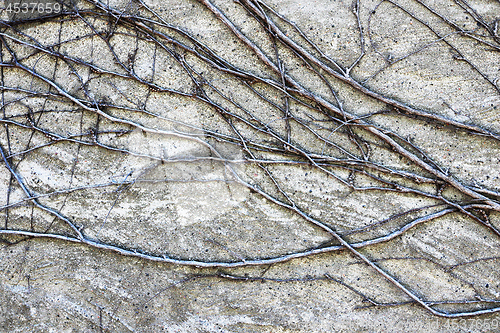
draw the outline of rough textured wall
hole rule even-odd
[[[106,1],[81,1],[47,16],[2,14],[0,75],[2,90],[0,196],[1,213],[0,332],[495,332],[500,325],[499,245],[500,211],[500,1],[370,1],[291,0],[189,1]]]

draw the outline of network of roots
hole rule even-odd
[[[470,240],[484,239],[498,248],[500,200],[498,173],[500,136],[498,132],[500,20],[462,0],[450,1],[445,13],[422,1],[343,2],[347,34],[336,40],[335,27],[301,26],[279,12],[281,7],[258,0],[213,3],[209,0],[186,2],[184,10],[200,20],[195,23],[169,13],[169,5],[139,0],[110,3],[87,0],[74,3],[64,0],[62,12],[27,16],[4,15],[0,32],[2,104],[0,144],[2,167],[2,242],[5,247],[33,238],[75,243],[159,262],[200,267],[199,273],[185,279],[212,277],[242,280],[267,280],[237,273],[244,266],[267,266],[301,258],[350,253],[371,275],[380,277],[407,299],[385,303],[331,274],[273,279],[280,282],[322,280],[342,285],[361,296],[368,306],[395,306],[415,302],[436,315],[456,317],[498,312],[500,286],[492,284],[489,291],[457,270],[469,266],[482,267],[483,281],[492,278],[500,256],[493,247],[474,257],[463,246],[442,259],[401,249],[399,257],[394,255],[407,238],[433,229],[445,233],[448,225],[462,225]],[[434,299],[406,278],[417,274],[422,261],[461,286],[475,291],[473,297]],[[454,75],[464,81],[449,85],[450,90],[438,93],[429,89],[429,99],[412,99],[411,88],[397,75],[420,71],[434,61],[444,77]],[[456,161],[470,157],[475,146],[487,151],[489,169]],[[466,83],[478,94],[466,103],[460,100],[460,86]],[[409,30],[389,26],[383,15],[391,15]],[[272,236],[254,239],[257,229],[265,235],[266,224]],[[413,28],[419,31],[419,40],[408,39]],[[278,213],[284,222],[278,225],[272,217]],[[179,201],[167,201],[174,193]]]

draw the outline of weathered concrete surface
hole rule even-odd
[[[382,303],[406,302],[407,296],[347,251],[331,252],[276,264],[251,267],[206,269],[155,262],[58,240],[36,238],[0,247],[0,332],[481,332],[494,332],[498,329],[475,326],[475,321],[454,322],[434,316],[416,304],[372,307],[360,294]],[[33,193],[42,194],[69,188],[139,179],[163,179],[168,181],[84,189],[65,195],[41,197],[39,202],[71,218],[87,238],[160,256],[191,260],[228,262],[275,257],[318,247],[332,240],[329,235],[289,210],[277,206],[254,191],[235,182],[223,164],[215,160],[180,163],[165,163],[95,147],[62,142],[36,150],[20,161],[17,170]],[[421,23],[387,2],[360,1],[360,16],[367,53],[351,75],[375,91],[429,112],[500,133],[500,96],[495,87],[463,61]],[[360,250],[425,300],[440,302],[482,299],[500,300],[499,272],[500,240],[492,231],[463,214],[453,213],[413,228],[396,239]],[[373,191],[356,191],[310,167],[284,165],[269,167],[285,192],[309,215],[344,233],[411,209],[436,204],[436,200],[408,194]],[[202,130],[216,130],[229,135],[232,129],[207,105],[189,98],[155,92],[131,80],[101,76],[75,65],[92,99],[99,102],[143,108],[164,118],[109,108],[106,112],[156,129],[188,131],[213,145],[226,159],[240,160],[246,156],[242,148],[210,139]],[[496,190],[500,189],[500,142],[423,120],[392,113],[373,116],[369,120],[410,140],[446,171],[467,185]],[[361,43],[352,1],[272,1],[265,2],[296,24],[330,57],[346,68],[359,56]],[[146,1],[167,22],[186,30],[237,67],[265,77],[274,77],[258,58],[198,1]],[[123,64],[137,44],[133,68],[138,77],[153,77],[154,84],[191,93],[188,74],[167,53],[124,34],[110,40]],[[173,135],[156,135],[137,129],[120,137],[100,135],[101,142],[141,154],[153,155],[165,159],[215,157],[205,144]],[[487,77],[496,83],[500,75],[500,52],[487,51],[466,39],[452,34],[452,29],[413,1],[396,2],[430,24],[465,55]],[[215,86],[283,133],[282,115],[265,104],[241,83],[188,55],[189,63]],[[41,117],[40,126],[65,135],[85,132],[95,127],[96,115],[78,112],[76,107],[38,97],[25,102],[34,109],[67,109],[72,112],[52,112]],[[71,234],[71,230],[62,222],[26,203],[8,209],[8,229]],[[122,71],[102,40],[96,37],[63,43],[58,51],[116,72]],[[54,60],[47,56],[31,56],[23,62],[76,97],[86,99],[78,78],[62,61],[54,72]],[[216,1],[216,5],[273,60],[274,51],[269,38],[240,5],[232,1]],[[25,25],[21,30],[47,45],[90,33],[82,21]],[[384,103],[376,102],[335,79],[329,79],[345,109],[359,116],[389,109]],[[328,87],[309,71],[288,49],[279,49],[288,74],[312,91],[332,101]],[[47,142],[43,135],[30,136],[31,130],[9,127],[9,144],[3,128],[0,143],[15,152]],[[3,86],[48,92],[48,85],[18,69],[3,69]],[[397,154],[374,143],[370,160],[395,168],[428,175]],[[425,2],[466,30],[478,28],[472,17],[453,2]],[[243,179],[275,195],[280,195],[264,172],[255,165],[239,163],[233,167]],[[338,150],[324,146],[309,132],[298,126],[291,128],[300,147],[340,157]],[[476,1],[470,5],[491,24],[500,17],[500,2]],[[401,220],[359,236],[348,236],[351,243],[385,234],[402,224]],[[1,204],[6,206],[10,175],[7,168],[0,168]],[[8,202],[20,201],[26,195],[14,180]],[[332,134],[327,138],[349,149],[356,147],[352,140]],[[27,111],[18,103],[5,108],[4,119]],[[445,311],[474,310],[474,305],[442,305]],[[420,51],[369,78],[392,61],[423,47]],[[465,198],[457,191],[447,188],[443,191],[451,201]],[[500,322],[500,314],[478,316],[479,322]],[[500,214],[488,210],[490,223],[500,228]],[[222,278],[220,274],[266,279],[249,281]],[[101,118],[100,129],[117,130],[117,125]],[[308,110],[295,102],[292,110],[302,117]],[[126,2],[112,1],[111,8],[126,8]],[[3,98],[9,102],[18,95],[6,90]],[[225,106],[229,103],[211,92],[210,97]],[[420,184],[419,190],[433,192],[433,185]],[[359,186],[371,184],[369,179],[358,177]],[[350,172],[340,170],[336,174],[346,179]],[[262,87],[279,104],[280,97]],[[27,50],[17,45],[20,57]],[[298,35],[284,25],[291,37]],[[2,47],[4,60],[10,57]]]

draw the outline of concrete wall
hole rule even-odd
[[[66,13],[42,18],[35,15],[22,23],[3,12],[1,83],[2,87],[1,167],[0,332],[496,332],[499,325],[500,189],[500,1],[392,1],[269,0],[264,3],[244,1],[115,1],[103,3],[80,1]]]

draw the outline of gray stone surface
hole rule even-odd
[[[286,160],[299,163],[248,163],[249,153],[235,140],[236,134],[215,109],[197,98],[152,90],[151,85],[193,94],[197,91],[178,56],[207,81],[201,81],[206,97],[243,119],[259,120],[283,139],[288,135],[283,113],[258,97],[250,86],[281,107],[286,102],[282,91],[256,81],[249,86],[162,39],[165,35],[192,46],[188,38],[165,27],[155,26],[163,35],[137,37],[129,15],[139,15],[183,29],[238,69],[281,84],[281,77],[271,70],[200,1],[107,1],[115,16],[107,16],[84,0],[77,4],[85,21],[74,15],[2,27],[2,122],[0,144],[6,157],[0,170],[0,203],[2,210],[0,260],[0,332],[496,332],[500,323],[500,312],[454,319],[433,315],[360,259],[359,252],[441,313],[464,313],[495,308],[500,301],[500,237],[500,209],[494,207],[500,200],[500,137],[484,133],[500,133],[500,1],[422,1],[443,18],[438,17],[416,1],[359,1],[359,21],[364,35],[361,39],[353,1],[267,0],[268,5],[301,28],[307,38],[345,70],[366,50],[350,77],[378,94],[439,117],[482,129],[482,135],[425,117],[411,117],[316,68],[328,81],[345,111],[388,133],[407,150],[474,193],[483,193],[493,204],[473,198],[449,184],[440,191],[437,182],[415,182],[381,170],[367,169],[372,175],[429,194],[401,193],[360,171],[331,166],[329,174],[302,156],[285,155],[283,143],[234,119],[232,123],[247,141],[281,150],[274,154],[253,149],[257,160]],[[359,137],[358,143],[326,115],[289,98],[290,111],[296,119],[290,121],[291,143],[318,163],[320,157],[347,158],[335,145],[358,157],[368,153],[367,162],[433,179],[437,178],[363,128],[350,127]],[[389,240],[350,252],[344,248],[267,265],[258,261],[340,244],[325,229],[311,223],[312,218],[333,229],[351,244],[387,235],[422,216],[451,208],[452,204],[477,206],[424,222]],[[250,39],[273,61],[277,61],[271,38],[239,2],[221,0],[212,2]],[[330,88],[291,50],[278,43],[278,52],[287,74],[311,92],[338,106]],[[328,64],[295,30],[266,10],[289,37]],[[407,211],[407,215],[359,233],[350,232]],[[270,200],[265,194],[286,203],[288,198],[307,218]],[[45,209],[30,202],[14,174]],[[354,191],[352,187],[385,186],[386,190]],[[60,216],[78,227],[87,244],[78,241],[77,233]],[[226,263],[240,263],[242,267],[219,267]],[[102,69],[101,73],[89,69],[89,63]],[[51,51],[68,56],[59,60]],[[145,5],[155,11],[157,18],[145,9]],[[234,106],[231,101],[243,106],[247,112]],[[374,306],[366,298],[385,305]],[[93,8],[100,16],[84,11]],[[32,129],[34,125],[52,135]],[[205,262],[215,267],[199,268]]]

